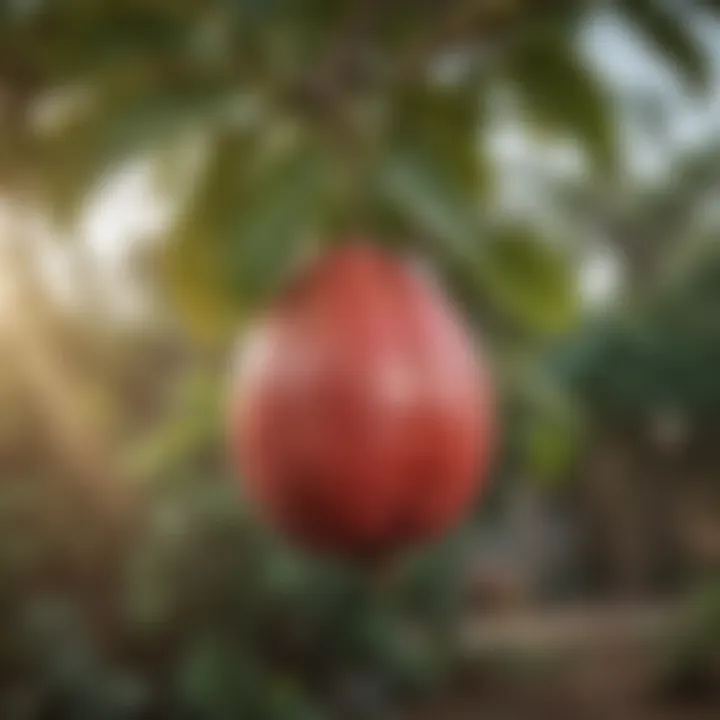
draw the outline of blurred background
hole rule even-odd
[[[709,1],[393,0],[0,0],[0,716],[3,720],[92,719],[303,720],[501,718],[720,718],[720,243],[720,4]],[[445,540],[396,561],[381,582],[346,564],[304,556],[256,521],[227,462],[224,429],[229,357],[240,332],[303,257],[348,234],[417,252],[431,264],[491,355],[502,400],[503,447],[487,494],[470,521]]]

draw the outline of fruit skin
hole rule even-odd
[[[378,558],[413,543],[430,540],[456,523],[471,504],[478,486],[487,474],[494,437],[494,416],[490,381],[468,334],[437,287],[405,262],[370,245],[354,244],[334,249],[295,279],[244,341],[231,402],[230,449],[250,496],[272,524],[304,547],[316,551],[360,559]]]

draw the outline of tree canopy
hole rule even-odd
[[[531,132],[577,138],[599,183],[615,182],[623,170],[612,99],[579,45],[579,32],[596,10],[594,3],[545,0],[538,2],[362,2],[218,0],[211,2],[38,1],[1,4],[0,77],[4,109],[0,129],[0,175],[5,191],[60,221],[72,222],[90,192],[126,163],[140,159],[153,163],[180,199],[176,224],[170,229],[164,263],[169,282],[189,316],[206,326],[231,323],[270,292],[297,257],[329,239],[360,233],[417,247],[472,290],[471,304],[481,303],[532,329],[557,329],[573,318],[575,288],[563,254],[534,228],[516,226],[496,216],[493,203],[496,171],[486,143],[491,124],[515,117]],[[709,74],[706,60],[688,25],[688,7],[651,0],[622,0],[613,10],[664,56],[690,88],[702,88]]]

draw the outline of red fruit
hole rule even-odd
[[[295,281],[245,342],[236,395],[232,401],[231,446],[250,493],[274,525],[304,545],[317,550],[356,557],[377,556],[438,535],[459,519],[472,501],[479,480],[487,474],[493,433],[490,382],[474,351],[472,341],[437,288],[404,262],[371,246],[355,245],[333,251]]]

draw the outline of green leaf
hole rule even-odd
[[[451,180],[456,191],[461,192],[467,201],[475,203],[486,188],[488,179],[487,167],[483,161],[478,142],[483,114],[482,110],[481,89],[474,83],[459,86],[431,85],[413,86],[393,96],[395,115],[392,122],[390,143],[395,147],[422,154],[434,163],[438,171]]]
[[[229,276],[229,246],[233,240],[228,230],[232,217],[245,193],[251,172],[250,168],[256,161],[254,149],[259,137],[253,132],[232,132],[219,133],[216,137],[201,175],[196,181],[195,191],[187,201],[185,211],[170,232],[162,255],[163,273],[172,298],[184,317],[195,330],[208,337],[222,334],[236,323],[239,309],[233,300]]]
[[[525,439],[525,445],[526,459],[534,476],[546,483],[554,483],[560,481],[568,471],[576,455],[578,447],[578,440],[574,426],[565,422],[561,419],[538,418],[535,422],[531,423],[526,432]]]
[[[325,156],[314,143],[301,143],[268,160],[260,155],[257,135],[247,135],[222,137],[216,145],[204,178],[186,213],[171,236],[165,257],[167,277],[176,300],[190,323],[203,334],[223,333],[232,328],[243,314],[265,299],[274,290],[304,248],[318,224],[325,199]]]
[[[560,251],[523,229],[501,231],[484,243],[479,272],[485,289],[496,304],[511,317],[534,330],[544,332],[555,332],[567,329],[574,319],[578,310],[577,290],[572,268]]]
[[[620,5],[621,9],[637,30],[657,51],[660,56],[670,59],[674,68],[680,72],[691,86],[697,88],[706,88],[709,81],[709,59],[703,51],[698,38],[693,37],[692,32],[684,23],[684,19],[680,13],[672,11],[661,2],[649,0],[626,0]]]
[[[136,87],[133,80],[133,87],[129,90],[111,86],[89,101],[89,107],[75,115],[69,124],[38,138],[36,156],[49,207],[57,221],[73,222],[89,193],[124,163],[155,150],[171,146],[185,135],[205,128],[206,124],[223,116],[232,107],[233,99],[222,84],[191,83],[175,88],[159,88],[140,82]]]
[[[216,444],[222,433],[221,397],[223,393],[223,383],[204,373],[199,373],[183,381],[181,397],[177,399],[174,411],[165,423],[159,423],[151,433],[145,433],[137,444],[130,447],[123,464],[128,476],[142,480],[178,472],[189,466]]]
[[[511,55],[506,70],[508,79],[518,91],[520,102],[529,122],[541,128],[570,135],[582,141],[599,169],[610,174],[615,170],[618,162],[615,130],[612,120],[612,105],[598,79],[575,48],[572,36],[556,27],[540,28],[526,36]]]
[[[409,224],[411,228],[435,241],[444,241],[456,253],[467,256],[478,233],[477,219],[473,207],[467,203],[463,193],[458,190],[450,178],[446,176],[430,156],[418,151],[398,152],[390,157],[382,171],[379,180],[380,193]]]
[[[245,207],[231,227],[231,232],[236,241],[232,246],[233,280],[242,298],[248,296],[262,298],[275,288],[301,250],[319,224],[324,196],[325,158],[316,147],[305,146],[283,159],[259,181],[245,203]]]
[[[416,152],[395,155],[388,162],[381,177],[380,187],[385,196],[409,222],[413,230],[436,242],[442,242],[442,260],[471,272],[473,282],[480,285],[499,308],[515,319],[535,330],[550,332],[565,329],[573,319],[577,310],[577,300],[572,270],[561,254],[546,243],[524,231],[505,232],[481,241],[481,226],[475,210],[453,183],[427,155]]]
[[[378,175],[375,181],[375,197],[380,208],[379,217],[390,220],[391,229],[398,234],[419,234],[436,243],[441,241],[464,258],[471,252],[478,234],[478,208],[488,185],[488,166],[478,141],[483,114],[479,88],[473,83],[459,86],[433,85],[412,85],[395,95],[385,145],[385,156],[378,164]]]
[[[530,477],[550,487],[568,479],[570,470],[586,437],[586,428],[584,409],[577,400],[567,382],[567,375],[553,366],[553,359],[549,365],[537,362],[537,357],[531,358],[525,352],[505,357],[503,367],[507,395],[518,412],[516,423],[517,452]]]

